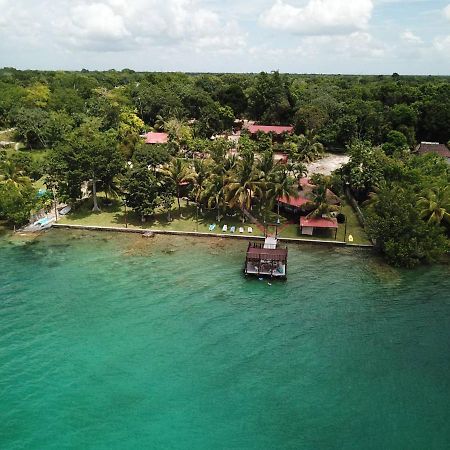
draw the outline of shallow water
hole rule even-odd
[[[139,236],[52,231],[39,238],[3,237],[0,246],[0,449],[77,449],[117,449],[134,448],[177,449],[447,449],[450,441],[450,268],[446,266],[404,271],[389,268],[365,250],[301,246],[290,246],[288,282],[247,281],[241,274],[246,243],[173,237],[143,239]]]

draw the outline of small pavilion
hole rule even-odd
[[[287,275],[287,263],[288,251],[287,247],[283,248],[279,247],[275,238],[266,238],[265,243],[260,243],[250,242],[247,249],[244,270],[244,275],[252,275],[260,277],[264,276],[266,277],[286,279]]]
[[[300,217],[300,228],[301,234],[308,235],[312,236],[315,229],[329,229],[334,230],[335,234],[334,239],[336,239],[338,227],[337,219],[333,218],[324,218],[322,217],[314,218]]]
[[[275,235],[268,235],[269,227],[265,227],[265,238],[264,243],[260,242],[249,242],[246,254],[246,258],[244,266],[244,275],[252,275],[260,277],[266,277],[283,279],[287,279],[287,263],[288,251],[287,247],[281,247],[278,242],[278,224],[275,224]]]

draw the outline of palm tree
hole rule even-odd
[[[266,151],[262,153],[262,154],[256,165],[257,170],[259,170],[261,177],[261,179],[268,182],[274,169],[275,165],[273,157],[273,151]]]
[[[420,210],[420,216],[429,223],[439,224],[444,220],[450,223],[450,194],[449,185],[444,187],[435,187],[428,190],[418,199],[417,204]]]
[[[107,205],[109,202],[109,198],[121,198],[123,195],[122,184],[123,186],[123,180],[121,176],[112,178],[108,177],[102,182],[102,187],[105,194],[105,200]]]
[[[194,182],[194,187],[193,191],[198,208],[202,197],[209,175],[209,164],[206,160],[200,159],[194,159],[194,171],[192,174],[192,179]]]
[[[175,186],[177,198],[178,208],[179,212],[181,212],[180,195],[181,195],[180,190],[181,185],[185,183],[193,180],[193,172],[183,159],[179,158],[174,158],[167,166],[161,169],[161,173],[171,180]]]
[[[383,180],[373,187],[373,189],[368,195],[368,199],[363,202],[362,205],[367,208],[367,210],[371,211],[375,210],[380,200],[380,196],[381,192],[387,189],[390,189],[386,182]]]
[[[273,179],[270,186],[267,191],[267,196],[271,203],[277,200],[277,213],[280,218],[280,203],[278,200],[279,198],[284,197],[288,199],[292,198],[298,198],[299,194],[298,190],[298,186],[296,180],[291,177],[287,168],[286,167],[282,169],[275,172]]]
[[[261,188],[262,184],[258,171],[257,171],[254,163],[255,157],[253,152],[243,153],[241,160],[238,161],[235,171],[228,176],[225,189],[230,207],[240,207],[243,211],[242,219],[245,220],[244,211],[245,209],[250,210],[251,208],[252,197],[257,196],[261,196],[262,192]]]
[[[204,193],[204,197],[207,201],[208,208],[216,208],[217,212],[216,218],[219,223],[220,220],[220,208],[224,205],[225,201],[225,194],[224,190],[225,180],[225,175],[222,174],[212,173],[208,179],[205,188]]]
[[[157,115],[156,118],[154,125],[154,129],[158,131],[164,131],[166,127],[166,122],[162,116],[161,115]]]
[[[217,208],[217,221],[220,221],[220,208],[225,207],[226,201],[225,196],[226,192],[226,183],[234,172],[236,168],[238,161],[235,155],[233,155],[226,157],[224,152],[221,158],[216,154],[212,168],[211,173],[206,182],[203,196],[207,202],[208,208]]]
[[[25,176],[23,171],[19,169],[19,168],[14,162],[10,160],[6,160],[1,164],[0,169],[0,184],[9,184],[13,186],[18,189],[31,185],[31,179],[27,176]]]
[[[301,178],[302,178],[307,175],[308,171],[306,167],[302,162],[298,161],[293,161],[295,162],[288,162],[286,166],[289,173],[290,172],[297,180]]]
[[[311,162],[315,160],[321,156],[324,152],[324,148],[323,144],[318,141],[318,136],[314,134],[313,130],[308,130],[305,134],[300,136],[296,151],[295,153],[298,160],[305,162]]]
[[[337,212],[339,209],[339,206],[330,204],[327,200],[327,185],[317,185],[313,190],[313,199],[305,205],[307,206],[312,206],[313,210],[307,215],[308,218],[317,217],[330,217],[332,212]]]

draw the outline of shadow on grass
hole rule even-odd
[[[197,212],[195,204],[183,202],[180,211],[175,202],[171,211],[171,218],[169,222],[167,211],[157,210],[155,214],[144,222],[141,221],[141,217],[128,207],[127,216],[121,201],[113,199],[110,205],[104,205],[104,196],[100,193],[99,202],[102,212],[97,214],[92,212],[93,199],[86,199],[70,215],[63,219],[65,223],[118,227],[123,227],[127,225],[134,228],[153,229],[210,233],[230,234],[231,227],[235,226],[235,233],[240,235],[239,228],[244,227],[244,234],[249,236],[247,227],[251,226],[253,230],[252,236],[263,236],[264,215],[267,224],[275,224],[278,218],[276,211],[270,211],[263,214],[255,209],[252,214],[259,222],[259,226],[249,221],[242,222],[240,211],[223,216],[217,221],[217,209],[204,209]],[[279,233],[280,237],[298,239],[326,240],[335,241],[334,230],[315,230],[313,236],[301,234],[297,219],[291,215],[281,211]],[[359,224],[352,210],[348,205],[344,204],[342,208],[347,217],[346,237],[352,234],[355,243],[369,243],[364,230]],[[345,226],[339,225],[336,241],[345,241],[344,234]],[[215,230],[209,230],[209,225],[216,224]],[[222,226],[227,224],[227,231],[222,233]],[[273,226],[268,228],[270,233],[274,232]]]

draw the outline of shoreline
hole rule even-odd
[[[94,231],[139,234],[144,235],[147,233],[153,233],[156,235],[170,235],[198,237],[223,238],[241,240],[253,240],[264,241],[264,236],[254,236],[250,235],[209,233],[190,231],[163,230],[149,229],[141,229],[118,227],[111,227],[88,225],[60,224],[56,223],[51,226],[51,228],[68,229],[73,229]],[[279,242],[292,243],[302,243],[326,245],[334,245],[344,247],[367,248],[373,248],[373,244],[355,244],[342,241],[328,240],[310,239],[278,238]]]

